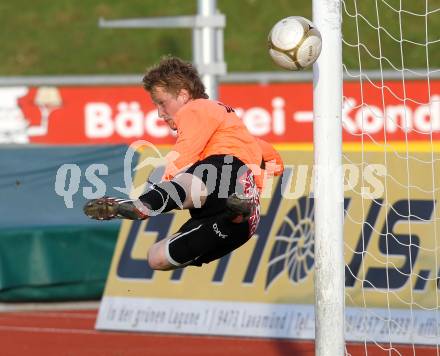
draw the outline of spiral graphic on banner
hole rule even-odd
[[[284,218],[282,223],[275,237],[275,241],[269,259],[265,290],[283,273],[287,272],[289,279],[295,284],[300,282],[306,279],[314,264],[314,200],[307,197],[303,197],[298,200],[296,205],[292,208]]]

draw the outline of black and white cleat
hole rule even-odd
[[[132,200],[123,199],[110,197],[102,197],[102,198],[91,200],[84,205],[83,210],[85,215],[92,219],[99,220],[111,220],[117,218],[123,218],[133,220],[143,220],[149,217],[138,209]]]

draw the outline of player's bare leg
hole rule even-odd
[[[164,271],[176,269],[182,267],[174,265],[170,262],[168,254],[168,241],[175,236],[173,234],[172,236],[165,238],[154,244],[150,248],[147,255],[147,260],[150,267],[155,270],[160,270]]]
[[[208,194],[208,190],[202,180],[196,176],[188,173],[181,173],[174,178],[173,181],[183,188],[185,192],[185,198],[182,203],[182,209],[201,208],[205,204]]]

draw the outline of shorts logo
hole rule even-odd
[[[219,229],[216,222],[212,226],[215,233],[220,237],[224,239],[228,237],[228,235],[227,234],[223,234]]]

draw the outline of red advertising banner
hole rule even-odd
[[[155,144],[171,144],[175,140],[168,128],[160,119],[147,93],[139,86],[97,86],[93,87],[0,87],[0,143],[85,144],[106,144],[129,143],[143,138]],[[440,80],[432,81],[388,81],[383,83],[357,82],[344,83],[344,104],[342,116],[344,142],[370,141],[374,142],[410,140],[415,141],[440,140]],[[261,137],[273,143],[296,143],[313,142],[313,83],[302,83],[270,84],[224,84],[220,86],[220,101],[234,107],[253,135]]]

